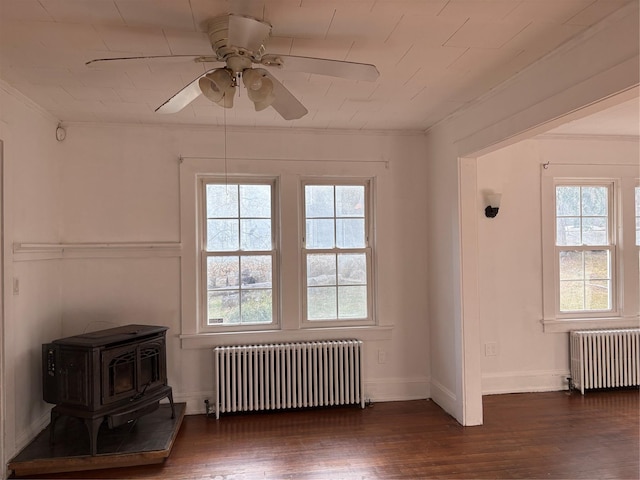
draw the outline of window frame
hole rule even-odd
[[[199,331],[203,333],[213,333],[255,331],[266,331],[279,329],[280,323],[280,277],[279,272],[280,244],[278,190],[278,178],[273,176],[253,176],[233,175],[229,176],[211,175],[203,175],[198,177],[198,204],[197,223],[199,227],[197,238],[197,248],[199,264],[198,273],[198,317]],[[263,255],[272,257],[272,323],[220,324],[209,325],[208,320],[208,284],[207,261],[209,257],[226,256],[238,256],[244,256]],[[236,251],[232,251],[221,253],[207,251],[207,201],[206,186],[210,184],[251,185],[271,185],[271,250],[257,251],[253,250],[244,251],[240,248]]]
[[[301,325],[300,274],[300,238],[299,217],[300,180],[306,177],[323,178],[345,178],[371,179],[372,219],[379,224],[372,207],[377,207],[377,194],[392,195],[392,177],[388,162],[377,160],[363,160],[355,162],[340,162],[340,169],[336,174],[336,162],[289,159],[268,161],[252,158],[226,163],[222,158],[184,156],[179,163],[179,214],[181,255],[177,266],[180,296],[179,318],[180,330],[178,337],[182,349],[205,349],[221,345],[233,345],[241,343],[268,343],[346,339],[357,337],[364,341],[390,341],[395,327],[395,318],[390,315],[379,316],[377,289],[377,258],[374,250],[372,274],[373,308],[374,324],[366,326],[351,325],[344,327],[325,326],[318,328],[314,325],[308,327]],[[215,331],[201,331],[200,297],[201,273],[198,241],[202,226],[199,220],[200,201],[198,192],[199,178],[216,177],[242,177],[275,178],[277,182],[279,271],[278,285],[279,317],[280,323],[269,330]],[[389,222],[389,211],[383,211],[383,222]],[[293,291],[296,295],[282,295],[285,289]]]
[[[300,263],[301,267],[300,280],[301,324],[302,328],[353,327],[375,325],[374,278],[375,227],[374,222],[374,179],[369,177],[303,177],[300,182],[300,216],[299,220],[300,230]],[[323,253],[338,254],[365,253],[367,273],[366,278],[367,302],[367,317],[354,319],[319,319],[309,320],[308,315],[307,256],[311,254],[321,254]],[[322,186],[364,186],[364,192],[365,216],[364,214],[365,246],[361,248],[340,248],[336,247],[329,249],[306,249],[306,186]]]
[[[619,188],[616,181],[601,181],[597,179],[577,180],[569,180],[561,178],[554,180],[554,214],[555,220],[554,225],[555,263],[557,284],[556,292],[557,318],[596,317],[602,317],[617,316],[619,304],[617,282],[618,275],[617,260],[617,225],[615,213],[618,209],[615,193]],[[607,187],[607,243],[600,245],[557,245],[557,239],[558,235],[557,226],[559,216],[557,214],[557,187],[588,187]],[[561,298],[560,261],[561,253],[571,251],[590,252],[602,250],[609,252],[610,285],[609,300],[610,308],[599,310],[561,310]]]
[[[629,264],[634,250],[626,247],[631,243],[635,245],[634,197],[634,188],[638,183],[638,168],[628,165],[544,164],[541,172],[541,233],[543,273],[542,283],[543,303],[543,315],[542,322],[545,332],[563,332],[583,328],[616,328],[638,326],[640,295],[632,291],[639,288],[637,257],[635,269]],[[611,255],[611,310],[573,311],[564,312],[560,310],[559,250],[582,250],[585,246],[556,246],[556,187],[562,185],[590,186],[597,185],[609,185],[609,239]],[[586,246],[587,250],[603,250],[605,246]]]

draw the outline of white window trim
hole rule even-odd
[[[640,299],[638,280],[638,248],[628,248],[628,244],[635,245],[635,216],[633,196],[635,187],[638,183],[638,167],[627,165],[611,165],[545,164],[542,169],[541,188],[543,285],[543,314],[542,323],[545,332],[565,332],[577,329],[633,327],[639,324]],[[614,189],[611,195],[613,217],[609,220],[615,229],[611,232],[615,253],[612,259],[612,286],[613,290],[612,311],[583,313],[579,312],[559,313],[558,280],[555,238],[555,185],[573,182],[580,184],[599,182],[612,184]]]
[[[199,234],[199,246],[200,265],[197,282],[200,287],[198,312],[200,325],[199,331],[212,333],[225,332],[258,331],[265,331],[279,329],[279,298],[279,231],[278,178],[273,176],[242,176],[198,175],[198,217],[203,226]],[[205,251],[207,233],[205,224],[206,220],[206,185],[212,183],[222,183],[227,182],[231,184],[258,184],[271,186],[271,232],[273,249],[261,253],[272,257],[272,299],[273,303],[272,310],[273,319],[272,323],[267,324],[209,325],[207,319],[207,258],[215,255]],[[242,257],[242,251],[237,253]]]
[[[376,325],[314,328],[302,328],[300,298],[282,302],[282,289],[299,281],[301,270],[299,232],[298,225],[280,224],[280,256],[279,260],[280,278],[280,326],[271,330],[214,333],[201,331],[199,319],[199,288],[197,271],[200,267],[198,245],[198,236],[202,233],[198,220],[196,204],[198,200],[198,179],[203,176],[222,175],[276,176],[279,182],[278,201],[280,207],[279,218],[299,217],[300,186],[302,177],[373,178],[377,189],[386,182],[388,171],[386,163],[361,161],[341,163],[340,170],[345,176],[335,177],[336,162],[313,161],[271,160],[267,162],[258,159],[227,162],[222,158],[200,157],[182,157],[180,165],[180,242],[182,246],[180,290],[181,307],[180,314],[181,332],[179,336],[181,348],[188,349],[210,348],[214,346],[253,343],[268,343],[292,341],[309,341],[357,338],[366,341],[387,341],[391,339],[394,328],[392,316],[382,322],[376,321]],[[373,308],[376,312],[376,294],[374,282]],[[375,191],[370,200],[375,203]],[[376,259],[372,260],[374,272]]]

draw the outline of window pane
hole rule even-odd
[[[238,226],[238,221],[234,219],[220,220],[214,220],[207,220],[207,251],[235,251],[239,249]]]
[[[235,256],[229,257],[211,257],[207,258],[207,267],[208,289],[223,289],[236,288],[239,284],[239,257]]]
[[[271,323],[273,319],[272,314],[273,310],[272,305],[272,290],[268,289],[264,290],[260,289],[261,290],[243,290],[241,297],[242,298],[241,309],[242,323]]]
[[[582,186],[582,216],[607,216],[608,208],[608,197],[607,199],[608,188],[600,186]]]
[[[342,319],[365,318],[367,317],[367,293],[366,286],[342,286],[338,288],[338,318]]]
[[[265,218],[269,219],[271,216],[271,189],[270,185],[240,185],[240,216],[244,218],[250,217],[255,218]]]
[[[591,280],[600,279],[610,279],[610,269],[609,252],[605,250],[601,250],[599,251],[590,251],[584,252],[585,266],[585,280],[593,279]]]
[[[355,219],[350,218],[348,219],[336,219],[336,243],[338,248],[365,248],[365,236],[364,219],[355,218]]]
[[[560,280],[578,280],[582,281],[584,277],[583,252],[579,251],[560,251],[559,276]]]
[[[240,260],[241,282],[243,289],[272,289],[272,256],[243,256]]]
[[[330,185],[305,185],[305,212],[306,218],[331,217],[335,216],[334,203],[334,187]]]
[[[338,285],[366,285],[367,280],[366,261],[366,254],[340,254],[338,257]]]
[[[572,217],[563,217],[561,218],[557,218],[556,239],[556,244],[560,246],[571,246],[581,245],[580,218]]]
[[[210,291],[208,294],[208,312],[207,325],[228,324],[238,324],[240,321],[239,290],[233,290],[231,291]]]
[[[272,322],[273,316],[271,268],[272,260],[270,256],[247,256],[241,257],[234,256],[230,257],[211,257],[207,258],[208,276],[208,325],[225,324],[240,324]]]
[[[306,248],[311,249],[325,249],[334,248],[335,244],[334,221],[333,219],[306,219]]]
[[[558,186],[556,189],[556,216],[576,216],[580,215],[580,186]]]
[[[207,184],[206,187],[206,200],[207,210],[206,214],[207,218],[232,218],[238,216],[238,185]]]
[[[608,196],[609,188],[605,186],[557,186],[556,191],[556,245],[609,245],[608,218]]]
[[[582,245],[608,245],[607,217],[588,217],[583,219],[582,224]]]
[[[580,281],[560,281],[560,311],[575,311],[584,309],[584,282]]]
[[[240,224],[240,239],[241,243],[240,248],[245,251],[268,251],[272,249],[271,226],[271,219],[241,219]]]
[[[307,285],[309,286],[336,285],[336,255],[332,254],[315,254],[307,256]]]
[[[359,217],[364,218],[365,213],[364,192],[365,194],[364,186],[336,186],[336,217]]]
[[[560,252],[560,311],[609,310],[612,304],[611,298],[610,251],[602,250],[596,251],[566,251]]]
[[[307,290],[307,318],[310,320],[329,320],[337,318],[337,294],[336,287],[309,287]]]
[[[607,310],[611,308],[610,299],[610,282],[606,280],[600,280],[598,281],[590,281],[586,283],[585,290],[585,310]]]

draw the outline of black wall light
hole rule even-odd
[[[499,193],[492,193],[486,195],[486,201],[487,205],[485,209],[485,216],[489,218],[493,218],[497,216],[499,209],[502,195]]]

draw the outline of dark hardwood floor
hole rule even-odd
[[[367,409],[343,408],[223,416],[219,421],[201,416],[186,416],[170,457],[161,465],[49,475],[35,478],[186,479],[377,479],[476,478],[636,479],[640,477],[640,448],[639,393],[636,389],[605,392],[590,392],[583,396],[578,393],[559,392],[486,396],[484,400],[484,426],[462,427],[430,400],[375,404]]]

